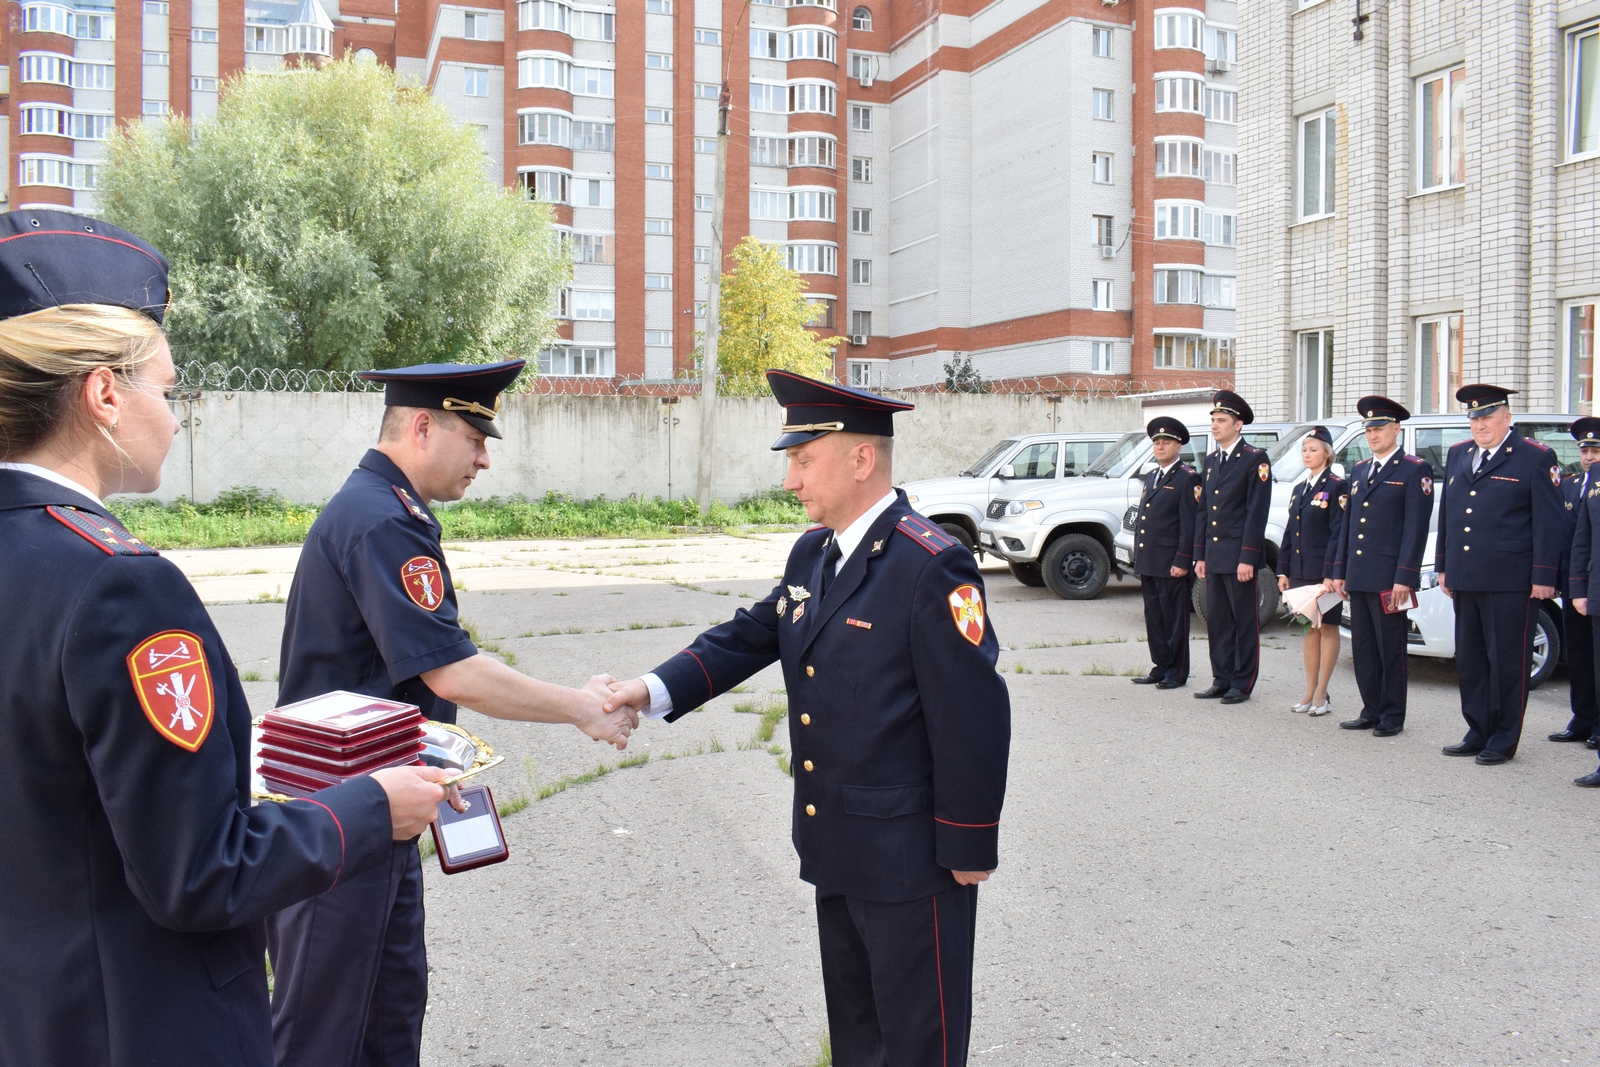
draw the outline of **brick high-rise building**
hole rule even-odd
[[[984,379],[1071,378],[1173,385],[1230,376],[1233,361],[1236,2],[1228,0],[766,0],[509,0],[496,8],[406,0],[117,0],[105,9],[30,1],[13,6],[5,44],[11,70],[10,203],[92,208],[95,169],[110,125],[179,111],[201,118],[214,114],[219,77],[351,52],[411,75],[480,135],[494,176],[552,204],[576,256],[572,287],[562,296],[562,341],[542,361],[545,374],[660,379],[687,372],[703,321],[719,87],[726,76],[733,95],[724,248],[748,234],[779,245],[825,310],[819,329],[845,335],[836,371],[856,384],[914,386],[943,381],[947,361],[966,358]]]

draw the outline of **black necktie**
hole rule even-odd
[[[822,564],[821,585],[821,597],[825,598],[828,587],[835,575],[836,565],[843,555],[836,535],[830,541],[825,551]]]

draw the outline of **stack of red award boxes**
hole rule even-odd
[[[292,796],[305,796],[348,779],[390,767],[418,763],[417,754],[423,750],[423,715],[416,706],[337,690],[268,712],[262,719],[260,775],[269,789]]]

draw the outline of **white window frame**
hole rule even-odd
[[[1234,149],[1206,147],[1202,155],[1202,176],[1208,184],[1231,186],[1237,184],[1237,153]]]
[[[463,67],[463,96],[475,98],[487,98],[490,94],[490,81],[488,68],[470,67]],[[473,91],[475,87],[481,88],[481,92]],[[570,144],[570,128],[568,143]]]
[[[645,165],[645,176],[647,180],[672,180],[673,172],[672,164],[668,163],[647,161]]]
[[[1091,179],[1094,184],[1114,184],[1115,179],[1114,156],[1109,153],[1096,152],[1091,154]]]
[[[571,345],[558,345],[540,352],[538,358],[538,373],[545,377],[590,377],[607,378],[615,376],[615,347]],[[575,358],[581,369],[573,370]]]
[[[1113,90],[1101,88],[1092,88],[1092,118],[1097,121],[1115,121],[1115,94]]]
[[[1563,410],[1579,415],[1595,415],[1600,406],[1597,402],[1595,373],[1597,352],[1596,321],[1600,314],[1600,295],[1566,301],[1561,322],[1563,361]],[[1586,307],[1588,320],[1586,341],[1587,353],[1575,351],[1584,331],[1578,328],[1575,320]],[[1586,391],[1575,386],[1580,379],[1586,381]]]
[[[1207,86],[1204,91],[1204,98],[1202,112],[1208,122],[1236,125],[1238,120],[1238,95],[1235,90],[1229,89],[1214,88]]]
[[[814,25],[806,25],[788,30],[788,59],[805,59],[833,63],[837,63],[837,36],[833,32]]]
[[[780,114],[786,114],[788,106],[787,85],[782,82],[769,82],[752,79],[750,83],[750,110],[754,112]]]
[[[788,114],[808,114],[837,115],[837,88],[834,83],[815,80],[790,81],[787,86]]]
[[[463,38],[469,40],[489,40],[490,26],[489,14],[485,12],[468,11],[463,13]]]
[[[672,218],[646,218],[644,232],[647,236],[656,235],[669,237],[672,233]]]
[[[1464,66],[1456,65],[1415,78],[1414,97],[1416,103],[1414,156],[1416,181],[1415,192],[1428,192],[1458,187],[1465,183],[1465,107],[1467,88]],[[1431,116],[1427,105],[1425,87],[1436,82],[1441,84],[1445,93],[1444,108],[1446,118],[1442,130],[1436,131],[1442,144],[1445,171],[1442,180],[1438,174],[1430,183],[1425,174],[1425,164],[1432,153],[1426,135],[1425,124]]]
[[[721,47],[720,30],[711,28],[696,28],[694,32],[694,39],[696,44],[716,46]]]
[[[787,221],[789,209],[787,189],[772,189],[753,186],[750,190],[750,219],[771,221]]]
[[[851,311],[850,316],[851,334],[861,336],[872,336],[872,314],[870,310],[857,309]]]
[[[872,29],[872,15],[871,10],[863,6],[857,6],[852,13],[852,30],[869,33]]]
[[[837,139],[828,134],[805,132],[790,136],[786,140],[784,165],[788,167],[808,167],[831,170],[836,169]]]
[[[855,234],[872,234],[872,209],[863,207],[850,208],[850,220],[851,232]]]
[[[1205,146],[1202,140],[1185,137],[1157,137],[1154,142],[1155,158],[1155,173],[1157,177],[1168,176],[1199,178],[1203,176]],[[1185,156],[1191,157],[1192,169],[1174,169],[1172,163],[1183,163]]]
[[[1113,58],[1113,34],[1110,27],[1100,26],[1093,26],[1091,30],[1091,55],[1098,58]]]
[[[672,288],[672,275],[661,273],[646,273],[644,277],[644,287],[647,292],[660,291],[670,292]]]
[[[1156,50],[1179,48],[1201,51],[1204,45],[1205,21],[1204,14],[1192,8],[1174,8],[1170,9],[1159,9],[1154,13],[1155,41],[1154,46]]]
[[[1570,160],[1590,159],[1600,156],[1600,23],[1591,23],[1567,31],[1567,88],[1565,134],[1565,157]],[[1586,148],[1580,146],[1580,139],[1584,132],[1580,128],[1580,121],[1588,119],[1590,145]],[[1586,72],[1589,80],[1589,90],[1586,100],[1582,82]]]
[[[802,241],[794,241],[785,243],[785,261],[787,268],[798,273],[836,276],[837,245],[830,242]]]
[[[864,258],[853,258],[851,262],[851,284],[860,285],[871,285],[871,272],[872,260]]]
[[[571,83],[569,91],[575,96],[587,96],[601,98],[614,98],[615,94],[614,69],[608,66],[597,65],[587,61],[583,64],[573,63],[570,72]]]
[[[1187,72],[1165,72],[1155,76],[1155,111],[1160,112],[1174,112],[1204,115],[1205,97],[1206,87],[1203,77]]]
[[[191,42],[203,44],[218,44],[218,30],[214,28],[194,27],[191,31]]]
[[[865,183],[871,183],[872,157],[862,157],[856,156],[851,158],[851,181]]]
[[[871,132],[873,128],[873,108],[869,105],[852,105],[850,109],[850,129],[854,132]]]
[[[1206,273],[1201,280],[1200,302],[1203,307],[1233,310],[1237,308],[1237,288],[1236,277],[1232,275]]]
[[[836,194],[834,190],[823,187],[792,187],[788,190],[787,221],[807,221],[836,222]]]
[[[572,116],[567,112],[551,110],[534,109],[518,113],[517,136],[519,145],[531,145],[538,144],[565,147],[570,147],[572,138]]]
[[[1337,155],[1337,108],[1326,108],[1312,114],[1299,117],[1296,122],[1294,197],[1295,217],[1300,223],[1333,217],[1336,213]],[[1315,136],[1318,152],[1314,210],[1307,211],[1308,201],[1307,176],[1308,172],[1307,145],[1307,129],[1315,123],[1318,131]]]
[[[1199,201],[1175,200],[1156,200],[1155,205],[1155,240],[1203,240],[1203,225],[1204,203]]]
[[[530,52],[518,54],[518,88],[550,88],[568,90],[572,80],[571,74],[572,64],[570,58],[559,53],[541,52]]]
[[[1296,419],[1318,420],[1332,417],[1333,361],[1338,350],[1333,329],[1318,329],[1299,332],[1296,336],[1295,361],[1296,385],[1295,395]],[[1316,366],[1312,366],[1314,349]]]
[[[1201,302],[1202,282],[1204,274],[1203,268],[1193,264],[1169,264],[1157,266],[1153,271],[1153,304],[1160,305],[1200,306]]]
[[[1204,53],[1207,59],[1214,61],[1219,60],[1230,63],[1237,63],[1237,29],[1231,26],[1212,24],[1208,22],[1203,32],[1204,40]],[[1225,47],[1218,49],[1218,42],[1225,42]]]
[[[1114,310],[1114,288],[1112,279],[1091,279],[1091,299],[1090,306],[1092,310]]]
[[[671,125],[673,112],[667,108],[647,108],[645,110],[645,124]]]
[[[1112,341],[1095,340],[1090,343],[1091,362],[1089,372],[1103,374],[1112,372],[1114,350]]]
[[[1464,382],[1464,359],[1463,314],[1458,311],[1444,314],[1422,317],[1415,319],[1413,368],[1415,383],[1416,413],[1443,413],[1461,410],[1454,395]],[[1432,331],[1437,369],[1434,382],[1425,381],[1424,340]]]
[[[1206,210],[1202,217],[1202,239],[1209,245],[1228,247],[1235,247],[1237,243],[1238,224],[1236,212]]]

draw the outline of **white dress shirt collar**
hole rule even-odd
[[[80,494],[104,508],[104,502],[84,486],[52,470],[35,464],[19,462],[0,462],[0,469],[13,470],[34,475]]]
[[[1242,441],[1242,433],[1229,445],[1225,447],[1219,445],[1217,450],[1221,455],[1224,460],[1232,459]]]
[[[897,499],[897,494],[892,488],[886,495],[877,501],[847,527],[835,535],[841,554],[835,570],[836,575],[864,538],[873,524]]]

